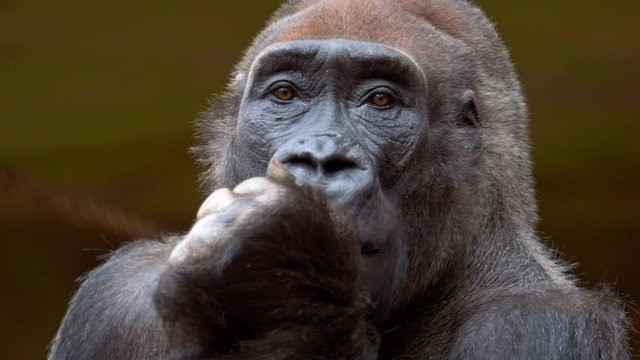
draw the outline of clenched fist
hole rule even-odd
[[[282,353],[283,359],[287,358],[286,353],[300,354],[300,348],[308,347],[310,354],[319,353],[313,343],[327,343],[327,336],[334,337],[336,349],[344,351],[340,343],[353,347],[352,339],[356,334],[366,340],[364,344],[356,343],[359,353],[363,345],[375,351],[377,344],[375,332],[365,319],[367,297],[358,293],[356,285],[360,247],[340,218],[328,209],[322,195],[299,183],[276,162],[270,166],[266,177],[248,179],[232,190],[220,189],[211,194],[198,211],[197,220],[189,232],[171,252],[166,270],[161,276],[155,296],[155,303],[169,331],[173,358],[184,359],[246,354],[247,358],[265,346],[286,347],[287,351]]]

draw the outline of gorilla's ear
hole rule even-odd
[[[470,126],[474,128],[479,128],[481,123],[478,114],[477,108],[475,102],[475,97],[473,91],[467,89],[462,92],[458,99],[459,103],[459,108],[460,110],[458,114],[457,120],[458,126]]]

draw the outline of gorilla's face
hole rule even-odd
[[[254,62],[249,73],[239,115],[238,140],[242,145],[250,146],[252,161],[266,163],[273,156],[300,180],[321,188],[333,202],[354,208],[369,196],[379,180],[383,187],[392,187],[396,176],[393,170],[400,170],[407,163],[426,123],[425,101],[426,89],[422,72],[407,56],[384,45],[342,40],[300,41],[276,44],[265,49]]]
[[[450,39],[431,28],[419,28],[414,31],[428,31],[423,37],[413,32],[404,33],[406,38],[387,41],[348,35],[330,33],[311,39],[305,39],[304,26],[287,35],[282,33],[288,24],[275,23],[258,44],[251,48],[237,69],[236,80],[213,105],[199,126],[205,145],[198,149],[209,168],[203,179],[215,189],[222,187],[232,188],[248,178],[265,176],[271,160],[279,161],[301,183],[307,184],[324,195],[339,225],[345,225],[361,247],[359,285],[378,303],[396,308],[410,303],[439,277],[472,236],[481,211],[480,171],[483,142],[472,78],[475,67],[468,46]]]
[[[239,79],[244,90],[234,142],[239,166],[247,171],[240,177],[263,176],[270,159],[278,160],[298,180],[323,192],[332,208],[341,214],[352,228],[363,250],[361,285],[378,299],[392,293],[405,272],[406,257],[398,208],[397,182],[411,158],[427,127],[425,78],[423,72],[407,55],[381,44],[342,40],[312,40],[280,43],[268,47],[259,54],[246,77]]]

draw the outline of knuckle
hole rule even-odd
[[[187,235],[178,243],[172,251],[169,257],[169,263],[173,265],[186,262],[191,259],[196,259],[205,257],[211,254],[216,248],[222,244],[227,237],[226,234],[225,224],[219,221],[216,216],[207,216],[194,224]]]
[[[255,177],[242,182],[234,188],[233,193],[240,195],[257,195],[263,193],[267,191],[275,185],[263,177]]]
[[[197,214],[197,218],[200,219],[217,212],[221,211],[230,206],[234,201],[234,196],[232,192],[227,188],[217,190],[210,195],[203,203],[199,209]]]

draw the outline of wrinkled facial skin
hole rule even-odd
[[[353,186],[358,182],[372,182],[371,177],[383,176],[382,180],[387,187],[393,184],[393,169],[399,170],[406,164],[419,140],[419,135],[427,124],[425,104],[426,88],[421,70],[405,55],[383,45],[345,40],[325,41],[297,41],[273,45],[262,52],[254,62],[249,74],[239,116],[238,129],[239,141],[246,145],[252,145],[256,155],[254,161],[267,161],[273,156],[288,165],[290,170],[304,181],[322,186],[331,198],[343,203],[354,202]],[[286,87],[292,92],[290,100],[279,99],[277,91]]]
[[[398,229],[402,227],[394,186],[400,174],[411,158],[427,127],[425,78],[419,67],[405,54],[380,44],[342,40],[280,42],[267,48],[255,60],[246,79],[234,145],[247,150],[238,153],[244,168],[256,171],[240,175],[244,177],[260,176],[272,158],[278,161],[300,181],[317,189],[325,194],[330,205],[353,225],[363,250],[360,284],[379,302],[385,302],[398,287],[405,274],[406,262],[406,249]]]

